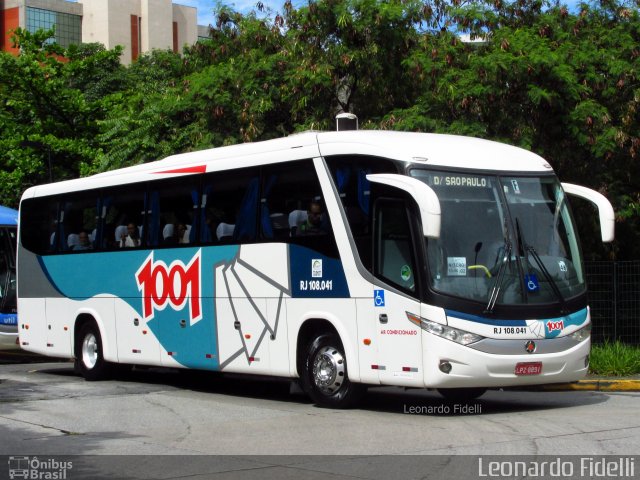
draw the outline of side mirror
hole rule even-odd
[[[611,204],[605,196],[594,190],[582,186],[566,183],[562,183],[562,187],[567,194],[576,196],[587,200],[595,204],[598,208],[602,242],[613,242],[615,234],[615,216],[613,208]]]
[[[432,238],[439,238],[441,225],[441,210],[439,201],[435,192],[427,185],[421,181],[414,178],[402,175],[392,174],[370,174],[365,177],[371,182],[387,185],[402,190],[411,195],[419,207],[421,218],[423,233],[424,236]]]

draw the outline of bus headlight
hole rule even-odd
[[[592,325],[593,324],[589,323],[587,325],[577,331],[570,334],[569,337],[578,342],[581,342],[589,338],[591,333]]]
[[[408,312],[406,312],[409,320],[410,321],[424,330],[435,335],[462,345],[468,345],[483,339],[483,337],[479,335],[455,328],[447,326],[419,317]]]

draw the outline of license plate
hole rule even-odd
[[[526,362],[524,363],[520,363],[516,364],[515,369],[515,375],[519,376],[532,375],[537,375],[541,373],[542,369],[542,362]]]

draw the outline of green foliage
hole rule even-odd
[[[47,39],[53,36],[54,31],[31,33],[17,28],[13,40],[22,52],[16,57],[4,52],[0,53],[0,178],[2,182],[0,193],[4,204],[16,206],[22,192],[26,187],[49,180],[49,161],[52,165],[51,176],[57,180],[78,176],[81,163],[90,161],[95,155],[90,138],[96,131],[96,126],[91,114],[91,110],[81,92],[69,87],[66,66],[57,56],[64,52],[56,45],[47,43]]]
[[[590,358],[590,372],[597,375],[614,376],[623,376],[636,375],[640,374],[640,348],[615,341],[617,342],[607,342],[601,345],[596,345],[592,346]]]
[[[563,180],[587,185],[608,195],[617,211],[619,239],[612,249],[601,248],[594,214],[576,202],[579,218],[595,219],[579,223],[588,258],[638,258],[640,254],[640,176],[638,157],[640,153],[640,17],[634,1],[611,0],[583,3],[575,13],[553,0],[450,0],[313,0],[299,9],[286,0],[280,12],[264,11],[243,15],[220,3],[216,8],[216,21],[209,38],[185,49],[182,55],[160,50],[144,55],[128,67],[120,65],[121,47],[110,50],[96,44],[74,46],[65,51],[49,41],[54,32],[15,31],[15,43],[22,49],[18,57],[0,54],[0,201],[14,206],[25,187],[49,180],[47,163],[50,156],[54,181],[149,161],[175,153],[277,137],[307,129],[332,129],[335,114],[343,110],[358,113],[362,127],[470,135],[502,141],[535,151],[548,159]],[[480,42],[461,41],[469,35]]]

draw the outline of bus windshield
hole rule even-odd
[[[555,175],[542,177],[481,175],[413,169],[411,175],[427,184],[437,193],[441,206],[441,237],[427,240],[431,288],[441,293],[486,303],[486,310],[491,311],[494,305],[539,304],[562,303],[567,299],[583,293],[586,289],[582,267],[581,255],[572,217],[562,189]]]

